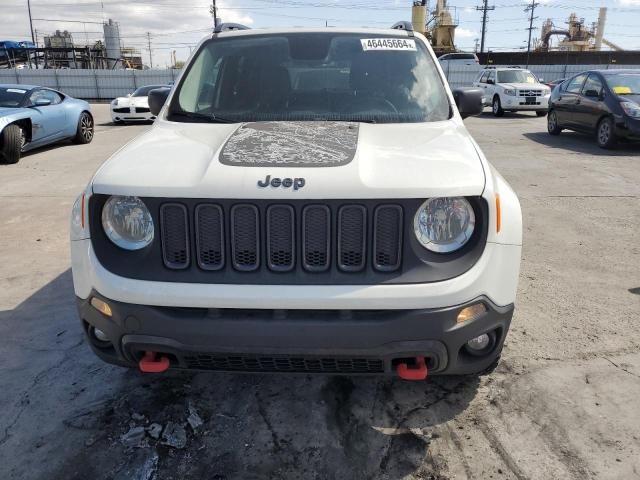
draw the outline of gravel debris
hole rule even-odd
[[[148,435],[155,439],[159,439],[162,432],[163,426],[157,423],[152,423],[152,424],[145,428]]]
[[[125,434],[121,435],[120,439],[121,443],[127,447],[138,447],[145,446],[143,443],[145,439],[145,431],[144,427],[137,426],[139,427],[132,427]]]
[[[168,422],[166,426],[162,435],[162,439],[161,443],[170,447],[178,449],[185,449],[187,441],[186,432],[184,427],[173,422]]]

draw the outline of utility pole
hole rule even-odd
[[[476,54],[478,51],[480,39],[478,38],[476,38],[474,39],[475,45],[474,50]]]
[[[214,30],[218,25],[218,20],[217,13],[216,0],[212,0],[212,5],[211,9],[214,21]]]
[[[481,43],[480,52],[484,54],[485,39],[486,35],[486,31],[487,15],[488,11],[495,10],[495,6],[488,6],[488,0],[483,0],[483,5],[480,7],[476,7],[476,11],[483,11],[482,28]]]
[[[35,46],[35,38],[32,20],[32,17],[30,4],[30,0],[27,0],[28,11],[31,34],[32,42]]]
[[[150,68],[153,68],[152,54],[151,43],[151,36],[150,32],[147,32],[148,47],[150,60]]]
[[[533,21],[539,17],[534,17],[535,8],[540,5],[534,0],[532,0],[530,5],[527,6],[524,11],[527,12],[531,12],[529,20],[530,21],[528,31],[529,31],[528,40],[527,53],[527,57],[526,68],[530,67],[529,66],[531,43],[532,31],[538,27],[533,27]]]

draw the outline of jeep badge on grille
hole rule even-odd
[[[304,187],[306,182],[304,178],[300,177],[296,178],[280,178],[276,177],[272,178],[268,174],[264,180],[258,180],[257,185],[261,188],[265,188],[269,186],[269,185],[274,188],[282,187],[283,188],[289,188],[293,187],[294,192],[295,191]]]

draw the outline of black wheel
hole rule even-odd
[[[547,115],[547,111],[536,111],[536,116],[538,117],[542,117]]]
[[[499,96],[495,96],[493,100],[492,109],[493,115],[497,117],[501,117],[504,115],[504,111],[501,105],[500,99]]]
[[[615,133],[614,125],[612,119],[609,117],[604,117],[598,125],[596,138],[599,146],[604,149],[611,149],[615,148],[618,139]]]
[[[554,111],[550,111],[548,115],[547,123],[548,129],[548,133],[555,136],[560,134],[562,130],[558,124],[556,112]]]
[[[7,164],[14,164],[18,162],[20,158],[22,149],[26,141],[25,134],[23,130],[19,125],[11,124],[4,128],[0,137],[0,161]]]
[[[86,144],[90,143],[93,139],[94,135],[94,122],[92,116],[87,112],[82,112],[79,118],[78,123],[77,130],[76,134],[74,138],[74,143],[81,144]]]

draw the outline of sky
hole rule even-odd
[[[140,49],[145,63],[150,62],[146,32],[151,33],[151,51],[154,67],[164,68],[170,65],[171,51],[176,50],[177,60],[186,60],[192,47],[211,30],[213,22],[209,10],[212,0],[30,0],[34,27],[41,44],[43,37],[58,29],[72,32],[75,43],[81,45],[102,38],[102,21],[110,18],[119,23],[123,45]],[[344,26],[387,27],[399,20],[411,20],[411,0],[251,0],[216,0],[219,14],[224,21],[242,23],[253,28],[295,26]],[[551,18],[556,26],[563,27],[570,13],[574,12],[589,25],[597,20],[599,7],[606,6],[608,10],[605,38],[627,49],[640,50],[640,0],[536,0],[539,5],[536,9],[533,36],[538,36],[544,18]],[[529,0],[489,0],[489,6],[496,6],[490,13],[487,27],[486,48],[496,51],[526,48],[528,16],[524,9]],[[451,10],[459,22],[455,42],[459,49],[473,51],[481,30],[481,12],[476,10],[483,0],[448,0]],[[31,36],[26,0],[0,0],[0,40],[29,40]],[[431,7],[435,6],[436,0],[430,0]]]

